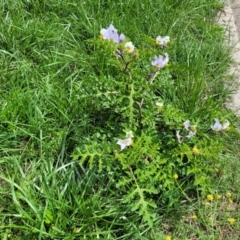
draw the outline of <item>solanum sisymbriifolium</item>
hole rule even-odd
[[[138,211],[145,221],[152,225],[155,214],[155,209],[158,205],[165,204],[171,206],[181,201],[184,196],[183,191],[185,187],[189,189],[200,189],[202,193],[206,193],[211,187],[211,175],[218,161],[218,156],[223,148],[222,139],[226,134],[230,134],[230,122],[222,116],[223,124],[216,118],[215,123],[211,125],[213,119],[209,119],[209,123],[203,122],[200,117],[193,119],[181,109],[172,104],[171,99],[162,94],[165,91],[171,91],[178,86],[170,73],[175,70],[171,66],[171,46],[175,41],[170,41],[170,37],[153,36],[149,37],[152,44],[142,41],[142,45],[138,46],[123,33],[119,33],[112,23],[109,27],[100,29],[100,38],[88,41],[95,46],[94,58],[99,77],[87,87],[89,94],[88,102],[96,108],[95,128],[97,132],[88,137],[82,146],[78,146],[73,155],[74,159],[79,159],[81,164],[88,163],[90,167],[98,167],[100,171],[105,170],[113,176],[125,203],[131,206],[132,211]]]

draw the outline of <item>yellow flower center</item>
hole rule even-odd
[[[195,146],[192,151],[193,151],[194,154],[198,155],[200,152],[200,150]]]
[[[126,47],[125,50],[128,54],[129,53],[131,52],[131,48],[130,47]]]
[[[196,130],[196,126],[191,126],[191,130],[194,131]]]

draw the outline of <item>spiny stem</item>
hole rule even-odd
[[[128,65],[134,60],[132,60],[128,62],[125,60],[124,56],[120,50],[117,50],[116,53],[119,57],[120,56],[125,66],[124,69],[124,71],[129,73],[130,79],[132,79],[132,77],[129,67],[128,69]]]

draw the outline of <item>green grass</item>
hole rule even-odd
[[[94,101],[83,96],[95,96],[99,91],[98,81],[107,77],[112,70],[111,66],[106,68],[107,56],[99,56],[87,39],[98,39],[101,27],[107,28],[111,22],[139,48],[144,45],[143,38],[147,35],[153,38],[159,35],[168,35],[172,38],[168,51],[170,55],[170,70],[173,79],[163,91],[159,93],[166,101],[179,108],[188,116],[202,123],[219,115],[221,110],[236,128],[239,121],[230,110],[225,109],[225,103],[232,91],[228,84],[226,72],[231,62],[229,51],[224,42],[223,29],[214,23],[214,15],[223,6],[214,0],[142,0],[97,1],[55,0],[0,0],[1,19],[0,44],[0,72],[1,76],[0,89],[0,157],[0,239],[165,239],[166,235],[171,235],[175,239],[238,239],[240,229],[239,192],[239,161],[238,142],[231,146],[233,139],[226,142],[226,153],[221,154],[219,165],[220,173],[215,175],[216,189],[212,189],[212,194],[216,191],[223,195],[230,190],[233,194],[232,211],[227,198],[223,197],[208,208],[204,204],[204,196],[189,196],[182,205],[172,209],[158,209],[154,226],[150,228],[137,213],[131,212],[129,206],[124,204],[121,194],[116,188],[113,176],[104,172],[99,173],[96,169],[90,170],[71,157],[76,147],[84,144],[86,139],[95,138],[106,129],[119,134],[117,119],[112,119],[111,110],[98,108]],[[227,222],[228,217],[234,217],[237,221],[232,225]],[[208,216],[213,216],[213,223],[207,220]],[[193,214],[198,216],[197,220],[190,219]]]

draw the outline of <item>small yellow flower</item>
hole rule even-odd
[[[200,154],[200,151],[195,145],[193,149],[192,148],[193,153],[197,155]]]
[[[190,127],[192,131],[196,131],[196,127],[198,126],[195,125],[191,125]]]
[[[166,236],[166,240],[172,240],[171,236]]]
[[[233,200],[231,199],[229,199],[229,203],[232,204],[233,202]]]
[[[211,216],[207,219],[211,222],[213,222],[214,218]]]
[[[226,197],[230,198],[232,196],[231,192],[228,191],[226,194]]]
[[[215,124],[211,126],[211,129],[217,132],[221,131],[223,129],[222,125],[219,121],[219,120],[215,118]]]
[[[234,224],[236,220],[233,218],[228,218],[227,220],[230,224]]]
[[[173,176],[173,177],[175,180],[178,179],[179,175],[178,177],[178,174],[175,173]]]
[[[197,216],[195,214],[190,217],[194,220],[198,219],[197,218]]]
[[[216,194],[216,198],[217,200],[221,199],[222,196],[220,194]]]
[[[206,206],[210,205],[210,202],[206,201],[205,204]]]
[[[213,195],[209,194],[207,196],[207,200],[209,201],[213,201],[214,199]]]

